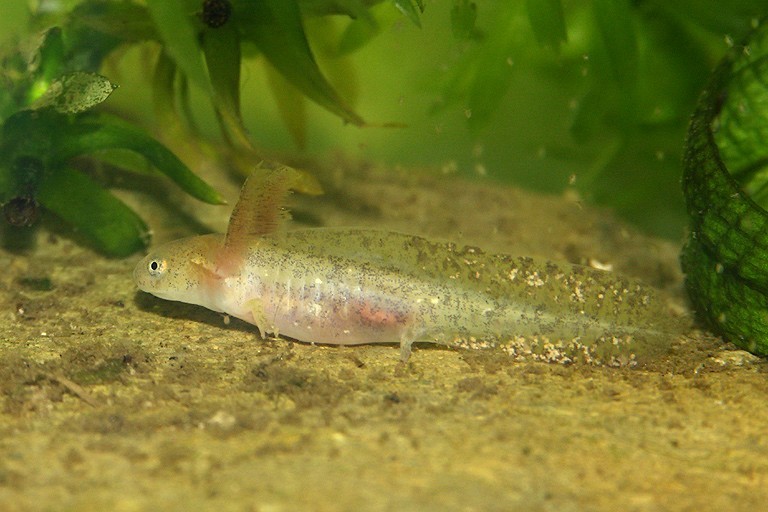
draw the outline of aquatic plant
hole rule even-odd
[[[699,316],[715,331],[746,350],[764,356],[768,355],[768,213],[768,162],[766,158],[765,137],[768,126],[768,24],[765,19],[743,43],[736,44],[716,69],[702,95],[692,119],[686,143],[683,186],[689,211],[691,230],[681,258],[689,294]]]
[[[10,221],[23,224],[33,221],[38,203],[58,214],[109,254],[124,255],[145,245],[147,228],[137,216],[101,187],[73,156],[96,153],[111,165],[137,171],[125,154],[105,153],[110,148],[127,149],[139,155],[195,196],[214,203],[221,199],[181,162],[189,159],[174,144],[181,139],[199,142],[211,136],[210,130],[197,131],[195,111],[207,109],[189,99],[196,90],[209,100],[226,146],[221,157],[240,171],[250,170],[260,159],[259,145],[245,127],[241,112],[242,62],[257,56],[264,65],[272,99],[286,128],[299,148],[307,144],[307,102],[312,101],[346,123],[358,126],[397,125],[402,119],[368,119],[350,99],[350,66],[319,66],[317,57],[320,38],[327,38],[326,58],[344,57],[364,47],[394,24],[420,27],[432,11],[449,10],[447,34],[457,48],[439,75],[427,79],[437,101],[424,103],[423,112],[444,113],[453,109],[465,113],[468,143],[482,149],[498,138],[507,149],[517,134],[537,132],[537,139],[524,141],[532,155],[540,141],[548,141],[539,149],[550,158],[504,154],[486,155],[479,170],[496,158],[499,178],[542,190],[559,191],[570,182],[589,200],[606,203],[655,232],[677,236],[684,218],[678,185],[680,144],[688,114],[725,34],[739,36],[763,7],[759,0],[742,0],[724,5],[715,0],[669,2],[617,0],[504,2],[453,0],[447,5],[416,0],[64,0],[35,3],[31,25],[47,34],[34,59],[21,49],[7,54],[1,63],[0,120],[3,124],[0,161],[0,200]],[[183,158],[177,159],[142,131],[150,123],[131,111],[131,122],[104,113],[117,64],[131,47],[144,50],[145,89],[151,91],[155,125],[164,127],[159,137]],[[521,94],[521,86],[549,106],[533,126],[495,126],[509,96]],[[410,136],[411,154],[445,159],[450,149]],[[406,55],[397,54],[366,65],[391,67]],[[137,91],[124,86],[117,94],[133,97]],[[418,56],[420,48],[407,48],[403,53]],[[71,100],[82,104],[72,112]]]
[[[115,149],[128,150],[140,155],[194,197],[210,203],[224,203],[219,194],[194,174],[171,151],[137,127],[115,116],[95,112],[93,108],[105,101],[118,86],[93,70],[100,67],[103,57],[114,45],[98,39],[102,44],[88,45],[91,32],[70,28],[66,31],[54,26],[43,33],[39,46],[26,58],[19,49],[4,61],[3,76],[7,85],[0,94],[0,114],[3,120],[0,136],[0,199],[7,222],[16,225],[28,225],[34,222],[39,205],[45,207],[88,237],[98,249],[115,256],[125,256],[145,246],[149,238],[147,225],[127,206],[100,186],[72,162],[78,156]]]
[[[243,44],[252,44],[295,89],[351,124],[363,125],[365,121],[346,104],[320,71],[307,41],[301,17],[316,14],[341,14],[368,19],[373,26],[367,7],[378,2],[334,2],[267,0],[126,1],[86,0],[39,8],[35,23],[57,25],[44,33],[42,44],[32,58],[24,58],[20,50],[4,63],[4,76],[10,86],[0,98],[0,112],[3,122],[0,146],[0,201],[10,223],[24,225],[33,222],[38,204],[53,212],[89,237],[99,249],[116,256],[126,255],[148,244],[148,228],[136,214],[71,164],[74,156],[111,149],[127,149],[138,153],[194,197],[210,203],[222,203],[221,197],[187,168],[170,150],[124,120],[90,111],[108,98],[117,85],[97,73],[110,55],[119,47],[151,40],[160,44],[152,85],[157,115],[168,131],[184,131],[182,113],[189,113],[188,84],[192,82],[210,95],[226,141],[249,157],[250,165],[256,164],[255,150],[243,126],[240,110],[240,70]],[[423,6],[421,0],[392,0],[392,4],[417,25]],[[277,99],[285,105],[296,99],[285,92]],[[286,119],[295,119],[286,106]]]

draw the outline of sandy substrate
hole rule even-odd
[[[136,291],[130,276],[139,255],[126,260],[106,259],[64,237],[39,232],[37,247],[25,252],[0,251],[0,494],[0,510],[228,511],[581,510],[759,510],[768,502],[767,363],[694,329],[670,343],[668,354],[631,369],[512,361],[502,353],[419,346],[405,365],[396,346],[326,347],[280,340],[262,341],[252,326],[235,321],[225,326],[220,315],[196,307],[166,302]],[[351,174],[337,170],[323,180],[328,193],[320,198],[293,198],[295,218],[311,225],[378,227],[477,245],[490,250],[607,266],[661,288],[679,312],[685,310],[675,244],[643,237],[605,212],[586,207],[571,197],[543,197],[497,185],[469,183],[446,177],[414,178],[405,171],[380,172],[370,169]],[[165,191],[128,197],[154,227],[158,242],[202,229],[192,216],[158,204]],[[188,205],[207,228],[224,230],[229,210]],[[234,200],[237,186],[222,181],[221,188]]]

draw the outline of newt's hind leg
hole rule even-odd
[[[407,363],[410,357],[412,350],[412,346],[414,342],[423,340],[423,336],[419,334],[421,330],[415,328],[412,324],[404,328],[400,334],[400,358],[403,363]]]
[[[410,357],[412,350],[412,345],[414,341],[412,338],[403,336],[400,341],[400,358],[403,363],[407,363]]]

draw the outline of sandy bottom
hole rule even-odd
[[[126,260],[107,260],[68,239],[41,230],[34,250],[0,254],[0,510],[224,511],[587,510],[760,510],[768,501],[768,383],[766,362],[693,329],[671,343],[667,354],[632,369],[512,361],[502,353],[420,346],[404,365],[395,346],[326,347],[281,340],[262,341],[251,326],[235,321],[225,326],[219,314],[137,293],[130,275],[139,255]],[[405,172],[365,171],[355,180],[340,171],[327,175],[325,197],[293,199],[295,219],[309,224],[374,226],[478,245],[491,250],[599,265],[642,278],[662,290],[684,312],[676,245],[641,236],[605,212],[581,205],[574,197],[543,197],[490,184],[472,184],[448,178],[412,178]],[[159,242],[198,230],[191,216],[157,203],[166,192],[157,181],[154,194],[127,198],[152,222]],[[229,210],[189,205],[186,211],[196,211],[210,229],[224,230]],[[231,199],[237,196],[234,184],[220,183]]]

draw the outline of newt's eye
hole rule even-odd
[[[154,259],[149,261],[148,266],[148,271],[151,276],[156,277],[162,275],[165,271],[167,267],[167,263],[165,259]]]

